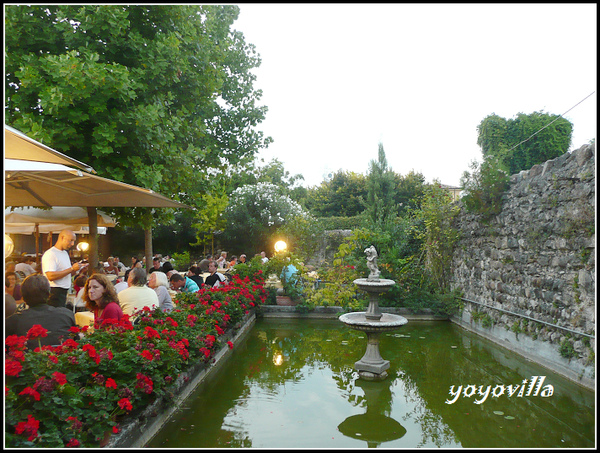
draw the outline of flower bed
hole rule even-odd
[[[169,394],[179,375],[200,362],[208,363],[220,348],[233,346],[231,342],[226,345],[219,340],[226,330],[237,323],[254,307],[266,301],[263,277],[259,274],[254,278],[234,278],[232,282],[219,289],[202,289],[196,293],[180,294],[175,302],[175,309],[169,313],[147,310],[133,326],[128,320],[112,324],[88,334],[80,341],[66,340],[62,345],[37,348],[33,351],[25,350],[26,340],[46,335],[39,326],[31,329],[26,337],[9,336],[5,342],[5,447],[44,447],[49,448],[72,447],[98,447],[107,433],[119,433],[121,418],[139,412],[158,398]]]

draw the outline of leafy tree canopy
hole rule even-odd
[[[496,158],[509,174],[514,174],[530,168],[535,165],[557,157],[567,152],[570,145],[573,127],[572,123],[559,115],[554,115],[542,112],[536,112],[529,114],[519,113],[515,118],[506,119],[494,114],[490,115],[482,120],[478,127],[478,144],[481,148],[485,159]]]
[[[255,77],[250,71],[261,63],[253,45],[245,43],[243,34],[230,28],[240,12],[235,5],[151,5],[141,6],[119,5],[13,5],[5,8],[5,57],[6,122],[35,139],[94,167],[99,175],[151,189],[191,204],[201,204],[191,195],[204,190],[207,170],[250,160],[261,147],[267,146],[270,140],[254,129],[264,118],[266,108],[257,105],[262,93],[252,87]],[[119,216],[123,224],[132,224],[126,216]]]
[[[361,202],[361,198],[365,198],[367,194],[365,175],[340,170],[334,174],[330,180],[324,181],[318,186],[310,189],[306,204],[307,208],[314,214],[321,217],[343,216],[350,217],[360,214],[364,208]]]

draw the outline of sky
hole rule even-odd
[[[509,120],[519,113],[543,112],[562,115],[574,124],[571,151],[580,147],[596,137],[597,25],[597,8],[595,4],[353,4],[240,4],[240,16],[231,27],[244,33],[245,41],[254,45],[262,60],[261,66],[255,70],[255,88],[264,91],[260,103],[268,107],[266,118],[257,128],[275,141],[258,155],[267,162],[276,157],[291,174],[303,174],[305,187],[319,185],[327,176],[340,170],[367,174],[370,160],[377,160],[379,143],[383,144],[389,167],[398,174],[422,173],[427,181],[456,186],[472,161],[482,161],[482,155],[477,142],[477,127],[485,117],[494,113]]]

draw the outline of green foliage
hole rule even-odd
[[[425,177],[420,173],[415,173],[414,171],[410,171],[409,173],[403,176],[397,174],[395,175],[396,185],[396,193],[395,200],[398,206],[399,213],[402,213],[408,210],[419,208],[419,204],[425,189]]]
[[[251,70],[261,63],[253,46],[246,43],[242,34],[230,28],[239,15],[239,7],[232,5],[91,5],[11,5],[5,9],[6,66],[6,122],[37,140],[94,167],[99,175],[144,187],[189,203],[195,202],[191,194],[202,192],[210,171],[250,159],[272,140],[254,129],[264,118],[266,108],[257,105],[262,92],[253,88],[255,77]],[[112,209],[122,225],[139,225],[150,209]],[[155,212],[156,218],[164,219],[170,211]]]
[[[559,115],[554,115],[542,112],[535,112],[530,114],[519,113],[515,118],[507,120],[494,114],[484,118],[478,127],[478,143],[481,147],[485,160],[496,158],[511,175],[559,156],[567,152],[570,145],[573,126],[569,121]]]
[[[455,243],[460,236],[453,224],[454,219],[460,210],[459,206],[453,202],[452,198],[448,192],[442,188],[440,184],[435,182],[427,187],[421,202],[421,209],[415,212],[415,218],[423,222],[424,228],[418,232],[418,236],[422,241],[422,247],[425,254],[425,266],[437,292],[442,293],[448,292],[451,271],[450,267]]]
[[[278,187],[269,183],[259,183],[255,185],[244,186],[237,189],[230,195],[230,202],[225,211],[225,216],[227,224],[224,235],[229,244],[234,244],[238,250],[273,250],[274,238],[279,228],[298,217],[306,217],[307,214],[298,203],[294,202],[289,196],[282,194]]]
[[[382,143],[379,143],[378,160],[372,160],[369,165],[369,173],[367,177],[367,196],[364,203],[365,209],[365,214],[371,225],[378,226],[384,226],[393,221],[397,215],[398,211],[395,199],[396,191],[395,177],[393,172],[388,167],[387,161]]]
[[[181,253],[174,252],[172,255],[172,258],[175,263],[176,269],[183,271],[189,269],[192,264],[192,259],[191,259],[189,251],[185,251]]]
[[[479,214],[485,222],[502,211],[502,196],[509,186],[509,177],[506,172],[499,168],[495,160],[491,159],[483,162],[481,165],[474,161],[470,164],[472,171],[471,173],[465,171],[461,179],[461,185],[464,191],[462,199],[466,209],[469,212]]]
[[[229,272],[233,275],[237,275],[242,281],[247,278],[252,281],[256,279],[264,279],[267,274],[265,267],[262,262],[260,256],[256,256],[244,263],[240,263],[233,267],[233,269]]]
[[[559,354],[563,357],[569,359],[570,359],[577,356],[577,353],[574,348],[573,345],[569,339],[565,338],[561,343],[559,347]]]
[[[361,216],[355,216],[351,217],[320,217],[316,219],[320,226],[322,230],[350,230],[358,228],[364,223],[364,218]]]
[[[222,230],[227,225],[223,215],[228,203],[228,196],[221,191],[216,193],[206,193],[201,195],[201,202],[202,208],[195,211],[195,217],[196,223],[192,224],[196,231],[196,243],[191,245],[207,245],[212,240],[214,233]]]
[[[306,206],[313,215],[320,217],[351,217],[356,216],[362,212],[364,208],[361,200],[367,197],[366,179],[365,176],[357,173],[339,170],[328,180],[323,181],[320,185],[309,190]]]
[[[357,311],[366,306],[366,298],[364,294],[360,294],[352,281],[360,277],[354,266],[335,265],[330,267],[324,268],[319,270],[319,274],[320,282],[316,285],[308,287],[305,292],[306,301],[309,306],[340,306],[349,311]]]

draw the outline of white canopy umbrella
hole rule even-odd
[[[70,229],[76,234],[82,234],[89,235],[90,231],[89,226],[62,224],[39,224],[37,227],[39,234],[58,233],[66,229]],[[36,234],[36,229],[36,225],[26,224],[5,224],[5,233],[14,234],[22,234],[27,235]],[[97,227],[97,233],[103,235],[107,234],[107,227]]]
[[[169,199],[151,190],[104,178],[58,164],[26,161],[11,159],[5,159],[5,206],[28,206],[41,207],[64,206],[93,207],[153,207],[188,208],[183,204]]]
[[[152,207],[175,208],[191,208],[186,205],[169,199],[150,190],[93,175],[58,164],[5,159],[5,206],[29,206],[40,207],[69,206],[86,207],[89,216],[90,238],[93,244],[90,253],[90,261],[97,262],[97,239],[96,208],[103,207]]]
[[[27,136],[23,133],[5,124],[5,139],[4,144],[5,158],[32,161],[54,163],[66,165],[82,169],[96,174],[94,169],[90,166],[57,151]]]
[[[61,232],[64,229],[70,229],[79,234],[89,234],[89,217],[86,209],[79,207],[54,207],[50,209],[45,209],[30,207],[20,207],[13,210],[10,208],[5,208],[5,232],[16,234],[34,234],[37,226],[37,233]],[[106,227],[114,227],[116,223],[113,218],[101,211],[97,211],[97,217],[98,233],[102,234],[106,234]]]
[[[30,207],[19,207],[12,210],[9,208],[5,208],[5,220],[4,229],[5,233],[16,234],[35,235],[36,262],[38,260],[39,242],[39,238],[40,234],[52,233],[58,233],[65,229],[70,229],[76,234],[90,234],[88,211],[80,207],[56,207],[49,209],[45,209]],[[97,234],[106,234],[108,227],[114,227],[116,224],[112,218],[102,211],[97,211]]]

